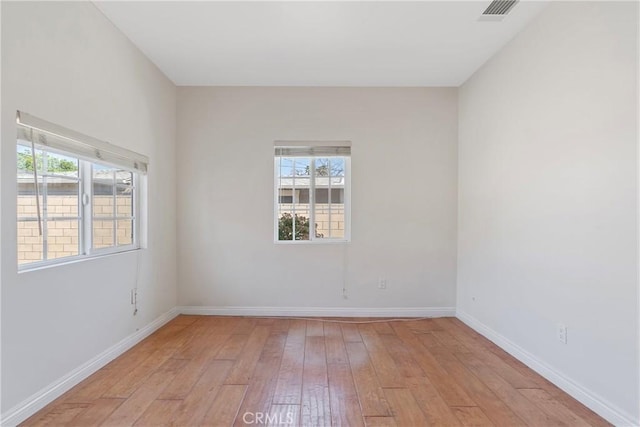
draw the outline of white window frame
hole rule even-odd
[[[70,218],[79,222],[78,229],[78,255],[49,259],[18,264],[18,273],[54,266],[62,265],[88,259],[142,249],[142,238],[146,221],[142,218],[146,180],[146,175],[139,170],[113,162],[106,162],[84,156],[71,150],[64,150],[33,142],[33,146],[37,150],[63,155],[78,160],[78,181],[79,185],[78,216]],[[114,221],[113,246],[102,248],[93,248],[93,165],[106,166],[128,171],[132,173],[132,187],[133,191],[132,210],[132,217],[119,217],[116,210],[114,217],[95,218],[95,220]],[[109,159],[123,157],[125,165],[129,162],[138,166],[138,162],[144,162],[141,166],[145,173],[148,161],[146,157],[58,126],[36,118],[24,113],[18,112],[17,122],[46,133],[68,139],[70,147],[75,143],[103,151]],[[132,244],[117,245],[117,224],[118,220],[132,220]],[[31,148],[31,143],[26,144],[18,137],[16,145]],[[46,235],[43,229],[43,251],[46,244]],[[114,182],[114,197],[118,186]],[[44,206],[40,206],[41,216],[44,212]],[[27,124],[21,123],[21,117]],[[37,126],[30,126],[33,122]],[[117,210],[116,203],[113,208]]]
[[[274,207],[273,211],[274,217],[274,243],[287,245],[292,244],[338,244],[349,243],[351,240],[351,155],[316,155],[300,156],[300,158],[306,158],[310,159],[309,216],[309,221],[310,227],[308,240],[279,240],[279,177],[280,159],[288,157],[274,154]],[[319,158],[340,158],[344,160],[344,220],[345,226],[343,238],[320,237],[316,237],[315,232],[315,213],[316,209],[315,196],[315,160]],[[274,144],[276,148],[281,147],[323,147],[327,146],[340,147],[351,147],[350,141],[325,142],[293,141],[276,141]],[[295,191],[294,189],[292,202],[295,204]],[[328,192],[329,201],[331,198],[331,191]]]
[[[118,217],[117,215],[113,217],[95,217],[93,214],[93,201],[94,197],[93,190],[93,166],[101,163],[91,162],[91,167],[88,168],[88,179],[84,184],[85,192],[88,185],[89,190],[86,194],[90,194],[87,206],[90,213],[84,220],[89,223],[89,228],[85,232],[88,251],[88,256],[106,255],[116,253],[140,249],[140,217],[137,213],[140,212],[140,193],[139,184],[141,180],[138,173],[131,171],[133,176],[132,187],[133,191],[132,210],[133,217]],[[114,245],[102,248],[93,248],[93,221],[114,221]],[[117,220],[131,220],[133,230],[132,243],[127,245],[117,245]],[[114,183],[114,192],[117,191],[117,184]],[[117,209],[117,203],[114,203],[114,209]]]

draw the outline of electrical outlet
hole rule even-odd
[[[378,289],[386,289],[387,287],[387,280],[384,278],[379,278],[378,285]]]
[[[559,323],[557,326],[557,336],[558,340],[564,344],[567,344],[567,326],[563,324]]]

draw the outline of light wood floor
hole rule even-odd
[[[460,426],[605,426],[605,421],[456,319],[445,318],[403,322],[388,322],[358,325],[287,319],[264,319],[235,317],[179,316],[141,343],[90,377],[28,420],[23,425],[84,426],[172,425],[181,426],[211,425],[218,426],[242,425],[363,426]]]

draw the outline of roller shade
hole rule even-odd
[[[312,156],[319,157],[344,156],[350,156],[351,152],[351,145],[350,141],[298,142],[286,141],[275,141],[275,155],[279,157],[308,157]]]
[[[111,144],[46,121],[22,112],[18,111],[16,119],[18,126],[18,139],[75,155],[85,160],[103,163],[140,173],[146,174],[149,161],[147,156]]]

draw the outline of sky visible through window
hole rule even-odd
[[[283,177],[304,176],[310,176],[310,172],[311,158],[299,157],[284,157],[280,158],[279,176]],[[331,176],[344,176],[344,158],[340,157],[334,158],[316,158],[315,161],[316,175],[323,175],[327,177],[328,173],[320,171],[331,171]]]

